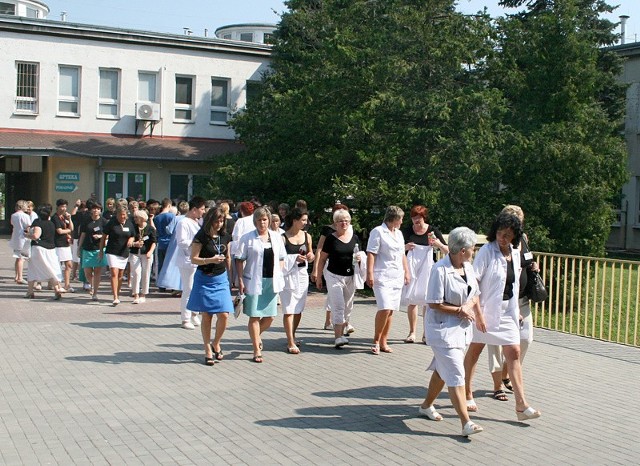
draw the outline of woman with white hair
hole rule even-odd
[[[356,268],[361,260],[361,245],[360,240],[350,227],[351,217],[347,210],[339,209],[334,212],[333,217],[335,231],[326,237],[319,256],[316,279],[316,286],[318,290],[322,290],[322,270],[326,281],[328,296],[328,303],[331,310],[331,321],[333,325],[335,340],[335,348],[340,349],[349,343],[348,337],[344,336],[345,327],[349,321],[352,310],[356,286],[355,278]],[[328,259],[328,265],[326,271],[324,267]]]
[[[129,261],[131,274],[132,290],[134,299],[132,304],[141,304],[145,302],[146,296],[149,292],[150,279],[153,262],[153,255],[156,247],[157,239],[156,229],[151,226],[148,222],[148,213],[144,210],[136,210],[133,215],[135,226],[135,238],[130,249]]]
[[[389,206],[386,210],[383,223],[372,230],[367,246],[367,284],[373,288],[378,309],[375,320],[375,326],[373,342],[371,349],[372,354],[377,355],[381,352],[389,353],[393,351],[388,344],[388,335],[391,327],[393,312],[399,310],[403,286],[408,284],[411,278],[405,253],[405,244],[403,234],[399,229],[402,223],[404,212],[398,206]]]
[[[482,432],[482,428],[470,420],[465,400],[465,386],[464,355],[473,333],[472,324],[475,320],[478,331],[485,332],[485,322],[478,302],[479,289],[475,274],[470,262],[473,255],[477,235],[467,227],[459,227],[449,232],[449,254],[435,264],[431,270],[427,292],[428,305],[424,324],[427,344],[431,346],[434,356],[428,369],[433,371],[425,400],[419,408],[418,413],[438,422],[443,419],[433,405],[442,389],[447,385],[450,398],[462,424],[462,435],[467,436]]]

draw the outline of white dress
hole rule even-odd
[[[402,232],[398,228],[392,232],[385,223],[375,228],[371,232],[367,246],[367,253],[375,254],[374,271],[374,292],[378,310],[399,310],[404,282],[404,273],[403,260],[405,252],[405,244]]]
[[[509,300],[502,300],[506,282],[507,272],[507,262],[495,241],[486,244],[481,248],[474,259],[473,266],[479,283],[480,293],[480,304],[484,315],[487,328],[486,334],[475,330],[473,337],[473,342],[494,345],[518,345],[520,341],[518,296],[519,292],[519,278],[521,269],[519,252],[513,249],[511,254],[515,277],[513,285],[513,297]]]

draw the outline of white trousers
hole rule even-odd
[[[325,269],[324,276],[327,284],[328,300],[331,311],[331,321],[333,325],[342,324],[350,321],[350,317],[353,307],[355,289],[355,281],[353,276],[343,276],[334,274]]]
[[[181,316],[182,322],[190,321],[192,314],[198,315],[199,313],[191,311],[187,309],[187,305],[191,291],[193,286],[194,276],[197,269],[196,267],[189,266],[187,267],[179,267],[180,272],[182,285],[181,306]]]
[[[137,295],[141,292],[144,296],[149,293],[149,288],[151,272],[154,260],[153,259],[153,255],[151,258],[147,258],[146,254],[131,254],[129,258],[131,278],[131,284],[133,293]]]

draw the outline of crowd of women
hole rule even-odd
[[[151,201],[141,207],[137,202],[108,200],[105,214],[97,201],[77,202],[69,212],[67,200],[57,200],[55,215],[51,205],[39,206],[34,217],[32,204],[19,200],[11,220],[14,230],[10,245],[14,251],[16,282],[24,285],[22,263],[28,258],[27,298],[33,298],[41,283],[48,282],[57,300],[66,292],[74,292],[69,284],[75,269],[72,263],[78,262],[92,300],[97,300],[102,269],[108,265],[114,307],[119,304],[125,269],[129,266],[133,304],[145,303],[155,256],[157,260],[157,287],[180,293],[182,327],[189,330],[201,325],[206,365],[212,366],[223,359],[222,339],[231,313],[240,305],[248,320],[254,363],[264,362],[262,334],[270,327],[281,303],[288,354],[300,354],[301,346],[295,336],[305,307],[312,263],[311,279],[319,290],[327,288],[327,328],[334,331],[334,347],[341,351],[349,342],[355,291],[366,284],[374,290],[377,308],[370,352],[374,355],[393,352],[389,338],[394,312],[406,305],[409,331],[404,343],[416,342],[419,309],[424,317],[424,342],[431,346],[434,356],[429,368],[433,373],[419,413],[437,422],[443,419],[433,406],[445,383],[466,437],[483,430],[469,418],[478,408],[473,398],[472,380],[481,351],[488,345],[495,400],[508,401],[504,387],[514,392],[517,420],[530,420],[541,414],[526,402],[521,362],[532,337],[531,311],[523,291],[526,286],[526,268],[537,268],[523,232],[524,213],[518,206],[507,206],[497,217],[486,240],[471,264],[477,239],[475,233],[464,226],[452,230],[447,243],[439,230],[427,223],[428,211],[422,204],[411,207],[411,224],[403,229],[404,210],[396,206],[387,207],[382,224],[372,230],[365,245],[354,231],[348,206],[334,205],[332,224],[323,227],[316,251],[308,229],[309,215],[303,200],[293,208],[283,207],[278,214],[268,208],[245,201],[239,206],[240,219],[231,218],[228,203],[210,203],[198,196],[178,206],[181,216],[172,211],[171,200]],[[232,291],[235,284],[239,293],[233,301]],[[436,264],[436,249],[444,256]],[[211,340],[214,315],[215,335]]]

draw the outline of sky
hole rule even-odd
[[[49,19],[58,20],[62,11],[67,12],[67,21],[80,23],[180,34],[184,32],[183,28],[190,28],[195,36],[203,36],[207,28],[211,37],[216,28],[230,24],[260,22],[277,24],[279,18],[278,14],[286,10],[283,0],[99,0],[43,0],[50,8]],[[626,43],[640,41],[640,0],[609,0],[610,5],[621,5],[609,19],[616,22],[621,14],[630,16],[626,29]],[[498,16],[508,11],[498,5],[498,0],[458,0],[458,9],[465,13],[476,13],[486,6],[491,16]]]

